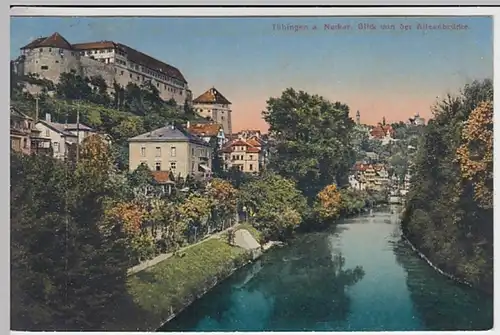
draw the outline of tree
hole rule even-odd
[[[348,107],[340,102],[332,103],[317,95],[310,95],[302,91],[298,92],[290,88],[284,91],[280,98],[270,98],[267,102],[267,110],[263,112],[264,119],[270,124],[269,132],[276,138],[275,153],[271,156],[270,167],[286,178],[291,178],[297,181],[299,187],[308,198],[313,199],[317,192],[325,186],[335,182],[341,185],[347,184],[348,173],[355,159],[355,154],[351,142],[352,130],[355,122],[348,115],[349,111]]]
[[[318,215],[321,220],[330,221],[336,219],[339,215],[341,211],[342,207],[341,208],[342,202],[341,195],[335,184],[332,184],[327,186],[322,190],[318,193],[317,198],[318,202],[316,208]]]
[[[462,132],[462,137],[463,143],[457,150],[457,156],[460,165],[463,178],[473,182],[475,193],[475,199],[483,206],[487,208],[492,208],[493,202],[493,103],[490,101],[479,104],[470,115],[466,125]]]
[[[260,178],[243,185],[239,193],[239,202],[241,207],[245,206],[251,215],[252,224],[268,238],[274,238],[283,239],[293,232],[303,220],[307,213],[306,199],[296,187],[296,183],[292,180],[284,178],[272,172],[268,172]]]
[[[207,188],[207,193],[208,197],[212,200],[212,205],[213,211],[212,217],[214,216],[218,218],[222,221],[222,228],[226,227],[225,226],[225,222],[233,217],[237,212],[237,192],[230,182],[217,178],[213,178],[210,182]]]
[[[209,218],[210,212],[210,203],[209,199],[205,196],[200,195],[192,193],[178,208],[179,216],[181,220],[185,223],[188,229],[187,234],[189,237],[193,231],[194,233],[194,239],[196,242],[200,233],[205,233],[206,224]]]

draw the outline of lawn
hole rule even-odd
[[[148,320],[144,320],[147,328],[157,327],[173,312],[179,311],[186,303],[192,300],[213,284],[216,279],[224,279],[235,267],[247,261],[246,252],[241,248],[228,245],[224,239],[213,238],[182,252],[182,257],[174,256],[149,268],[129,277],[128,284],[128,290],[136,306],[148,314]]]

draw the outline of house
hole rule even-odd
[[[177,126],[172,124],[137,136],[129,139],[129,168],[132,172],[141,164],[145,164],[151,171],[160,171],[171,172],[175,175],[184,178],[190,175],[197,177],[210,177],[212,173],[211,149],[210,145],[206,141],[199,137],[191,134],[183,127]]]
[[[34,119],[30,117],[11,106],[10,109],[10,131],[11,149],[24,154],[41,153],[45,154],[50,153],[52,149],[49,141],[40,137],[40,132],[36,127]]]
[[[232,134],[232,117],[231,102],[225,97],[214,87],[213,87],[208,90],[193,100],[193,107],[195,111],[203,117],[212,119],[213,121],[222,125],[226,135]]]
[[[250,143],[256,144],[257,142],[249,142],[242,139],[236,139],[226,144],[222,150],[223,153],[224,169],[228,170],[232,168],[236,168],[241,171],[247,173],[258,173],[261,169],[260,161],[261,162],[260,156],[261,150],[259,146]]]
[[[352,187],[355,186],[361,189],[381,190],[385,188],[389,185],[390,181],[388,172],[384,164],[366,164],[361,162],[357,162],[353,167],[350,179],[350,183]],[[355,179],[357,183],[356,186],[354,181],[351,182],[351,179]]]
[[[395,132],[393,128],[389,125],[378,123],[378,125],[374,127],[370,130],[370,134],[369,138],[372,139],[380,140],[381,141],[383,145],[385,145],[393,141],[394,141],[394,136]]]
[[[36,123],[36,127],[40,132],[40,137],[44,138],[48,141],[45,144],[45,149],[50,144],[53,150],[53,154],[54,158],[66,160],[72,157],[76,152],[76,148],[78,143],[78,139],[77,135],[66,129],[66,125],[62,123],[52,122],[50,114],[46,114],[45,120],[40,120]]]
[[[192,134],[202,138],[208,143],[214,138],[218,148],[222,148],[222,147],[226,141],[226,139],[223,127],[221,124],[213,122],[203,123],[193,123],[187,122],[186,127],[188,131]]]

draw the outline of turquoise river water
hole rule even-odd
[[[159,331],[400,331],[487,330],[493,327],[493,298],[456,283],[437,273],[401,240],[397,212],[393,214],[388,210],[364,216],[347,219],[335,227],[327,231],[305,234],[294,239],[290,245],[270,251],[256,262],[243,268],[186,309],[174,319],[162,327]]]

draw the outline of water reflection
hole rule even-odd
[[[407,244],[400,240],[392,245],[398,263],[407,271],[406,282],[414,308],[427,329],[438,331],[477,330],[487,330],[493,327],[493,298],[488,296],[452,281],[437,273],[423,261],[419,259]]]
[[[296,331],[318,329],[319,325],[331,327],[335,324],[345,321],[350,311],[350,300],[347,289],[363,278],[364,272],[361,267],[345,268],[345,258],[340,254],[332,253],[329,234],[307,234],[293,241],[292,245],[274,251],[265,255],[261,261],[240,272],[235,276],[212,291],[160,330],[233,331]]]

